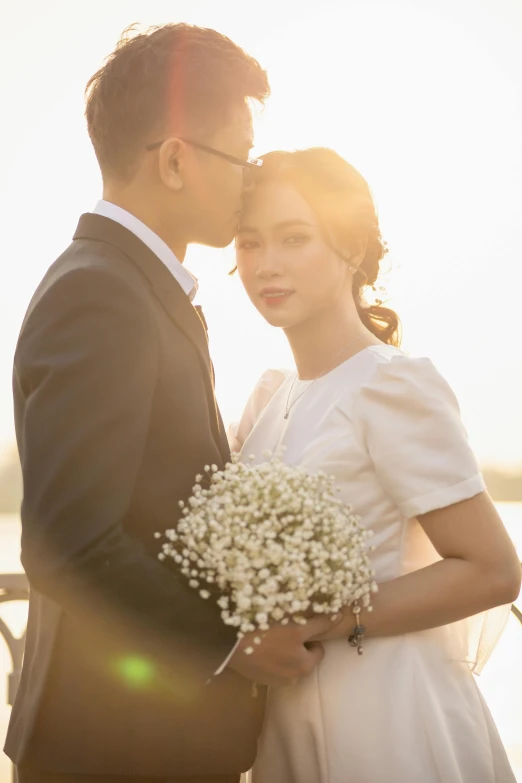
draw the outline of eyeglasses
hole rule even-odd
[[[241,159],[234,156],[198,142],[186,138],[180,137],[181,141],[203,151],[220,157],[235,165],[241,166],[246,170],[258,169],[263,166],[263,161],[260,159]],[[164,143],[165,139],[160,141],[149,144],[145,147],[147,151],[152,151],[159,148]]]

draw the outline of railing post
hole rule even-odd
[[[0,617],[0,634],[5,641],[11,658],[11,665],[12,671],[8,673],[7,703],[11,706],[13,705],[20,680],[25,640],[25,630],[20,638],[15,637],[3,619]],[[0,574],[0,604],[14,601],[29,600],[29,585],[26,575],[22,574]],[[12,777],[13,783],[17,781],[16,770],[13,766]]]

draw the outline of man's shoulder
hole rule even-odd
[[[146,279],[138,267],[118,248],[112,245],[87,238],[73,240],[63,253],[51,264],[34,292],[27,311],[28,315],[44,300],[60,289],[65,295],[85,297],[93,289],[101,300],[106,296],[110,296],[115,286],[130,292],[139,297],[146,296],[149,288]]]
[[[112,278],[119,278],[128,285],[143,285],[145,279],[137,266],[116,246],[88,238],[74,240],[49,268],[41,281],[39,288],[47,289],[54,285],[67,276],[82,277],[86,279],[104,278],[108,276]]]

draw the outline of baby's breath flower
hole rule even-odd
[[[222,471],[217,465],[205,466],[208,486],[202,487],[203,475],[197,475],[192,497],[185,503],[180,500],[181,518],[176,528],[154,536],[166,539],[158,558],[171,558],[204,600],[215,598],[224,623],[236,628],[239,638],[251,632],[268,630],[270,623],[306,622],[304,615],[312,608],[316,614],[333,614],[357,601],[356,611],[363,607],[371,611],[371,594],[377,590],[368,554],[370,534],[337,495],[334,477],[324,473],[310,474],[303,468],[290,466],[266,452],[266,462],[256,465],[252,455],[241,462],[236,453]],[[214,586],[210,590],[199,589],[201,582]],[[261,644],[261,636],[255,636],[254,645]],[[251,655],[255,648],[249,647],[244,651]]]

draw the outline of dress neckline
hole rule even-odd
[[[399,350],[394,346],[382,343],[381,345],[375,344],[367,346],[352,355],[331,370],[315,379],[300,379],[298,376],[295,382],[295,386],[297,387],[304,384],[318,383],[331,376],[342,368],[346,366],[359,357],[376,349],[379,350],[382,348],[391,348],[394,352]],[[289,378],[293,378],[296,372],[289,374]]]

